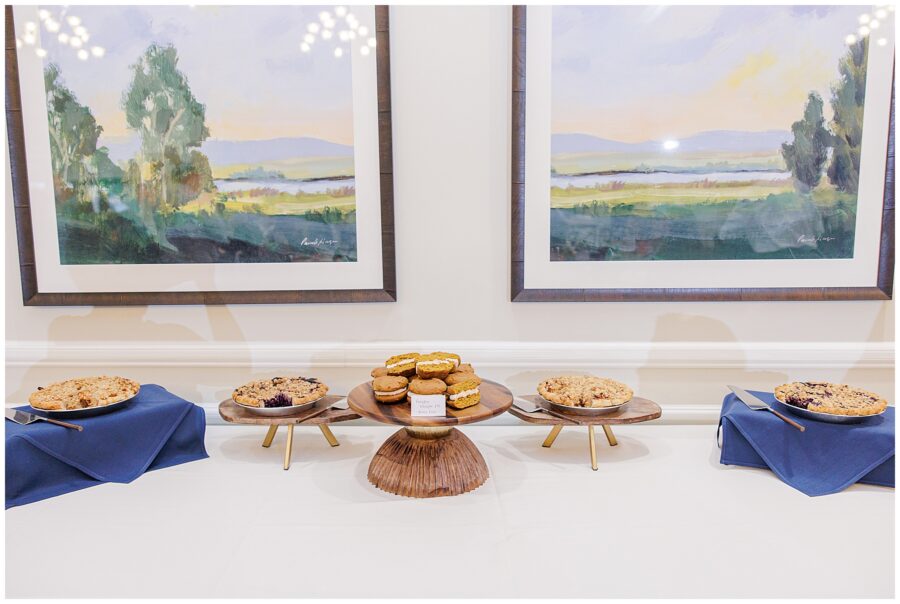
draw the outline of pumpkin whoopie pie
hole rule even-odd
[[[454,368],[454,363],[452,359],[440,353],[432,353],[420,356],[416,361],[415,368],[417,376],[425,379],[434,378],[444,379]]]
[[[480,398],[479,381],[471,379],[466,381],[462,381],[448,387],[447,391],[448,397],[448,405],[456,409],[464,409],[479,404]]]
[[[375,399],[380,402],[385,403],[395,403],[404,400],[408,389],[408,379],[402,376],[381,376],[373,379],[373,387]]]
[[[447,385],[441,379],[435,378],[427,378],[415,377],[410,381],[408,395],[416,394],[425,395],[444,394],[447,389]]]
[[[482,381],[480,377],[473,373],[463,372],[455,372],[447,376],[444,380],[447,385],[450,386],[466,381],[476,381],[476,383],[480,385]]]
[[[461,362],[461,358],[458,354],[440,351],[432,353],[434,354],[450,360],[453,364],[454,368],[458,367]]]
[[[385,367],[377,367],[372,370],[370,374],[372,378],[384,377],[388,375],[388,369]]]
[[[388,375],[410,377],[416,374],[416,361],[421,355],[415,352],[407,353],[390,357],[386,362],[384,367],[388,370]]]

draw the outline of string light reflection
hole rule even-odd
[[[83,24],[81,18],[75,15],[64,15],[69,7],[63,6],[58,17],[49,9],[39,9],[37,13],[40,21],[47,32],[51,34],[56,34],[55,39],[60,45],[71,48],[75,53],[78,59],[85,61],[92,57],[100,59],[105,55],[105,49],[100,46],[84,47],[90,39],[90,34],[88,30]],[[39,45],[37,35],[40,28],[38,24],[32,21],[27,21],[24,25],[25,32],[21,38],[16,37],[16,47],[33,46],[35,54],[40,58],[45,58],[48,54],[47,50]],[[69,31],[61,31],[64,22],[69,26]]]
[[[319,12],[317,16],[318,20],[307,24],[300,45],[301,52],[310,53],[318,40],[330,42],[333,47],[331,52],[335,58],[339,59],[353,50],[355,40],[359,40],[357,46],[361,56],[369,56],[376,45],[376,38],[370,35],[370,28],[360,24],[358,17],[344,6],[335,6],[332,12],[327,10]]]
[[[855,34],[848,34],[844,40],[847,45],[852,45],[872,34],[875,30],[879,30],[883,24],[888,22],[887,20],[888,14],[894,12],[895,8],[893,4],[886,5],[877,5],[871,13],[863,13],[858,16],[858,20],[859,26]],[[875,42],[878,46],[883,47],[887,45],[888,39],[885,37],[879,37]]]

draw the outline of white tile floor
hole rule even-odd
[[[627,426],[616,429],[620,445],[610,449],[598,433],[600,471],[590,471],[585,429],[565,428],[552,449],[539,447],[547,428],[476,426],[462,428],[484,452],[493,477],[475,492],[452,498],[410,500],[382,493],[369,485],[365,473],[372,454],[394,428],[335,425],[334,430],[342,445],[332,450],[314,427],[297,429],[292,470],[282,471],[283,433],[269,450],[260,447],[264,428],[213,426],[207,432],[210,459],[147,474],[130,485],[105,485],[6,511],[6,593],[8,597],[465,597],[469,596],[550,597],[892,597],[894,593],[894,492],[890,489],[857,485],[838,495],[809,499],[765,471],[719,466],[713,426]],[[47,551],[52,552],[53,572],[47,573]]]

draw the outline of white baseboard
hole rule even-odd
[[[380,364],[387,357],[404,350],[452,350],[479,367],[511,367],[557,369],[594,367],[658,369],[795,369],[806,368],[857,369],[894,369],[894,344],[890,342],[758,342],[750,343],[728,342],[460,342],[444,341],[344,343],[332,342],[282,343],[268,342],[205,342],[201,343],[139,342],[57,342],[7,341],[6,346],[6,366],[11,367],[102,367],[106,366],[181,367],[242,367],[265,368],[294,367],[370,367]]]

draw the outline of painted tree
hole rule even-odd
[[[97,142],[103,127],[98,125],[89,108],[79,103],[73,92],[63,83],[58,65],[50,63],[45,69],[44,75],[50,138],[51,160],[54,177],[58,190],[69,189],[74,193],[76,199],[84,198],[87,188],[93,185],[97,174],[92,172],[92,158],[97,151]]]
[[[832,137],[826,128],[823,112],[823,101],[817,93],[811,92],[808,97],[803,118],[792,124],[793,142],[782,144],[782,155],[794,178],[795,185],[800,192],[807,192],[819,184],[827,158]]]
[[[189,165],[198,162],[192,153],[210,135],[205,123],[205,107],[193,95],[186,77],[178,68],[178,57],[175,47],[152,44],[132,67],[132,81],[121,99],[128,126],[141,134],[142,176],[146,167],[145,180],[150,180],[154,192],[158,197],[156,210],[166,214],[185,201],[178,191],[179,183],[177,179],[185,163]]]
[[[845,55],[839,61],[840,80],[833,86],[830,102],[834,115],[831,125],[834,136],[832,160],[828,168],[828,176],[831,183],[840,190],[850,193],[856,193],[858,188],[863,119],[863,112],[865,97],[866,69],[868,54],[868,38],[864,38],[850,45]]]

